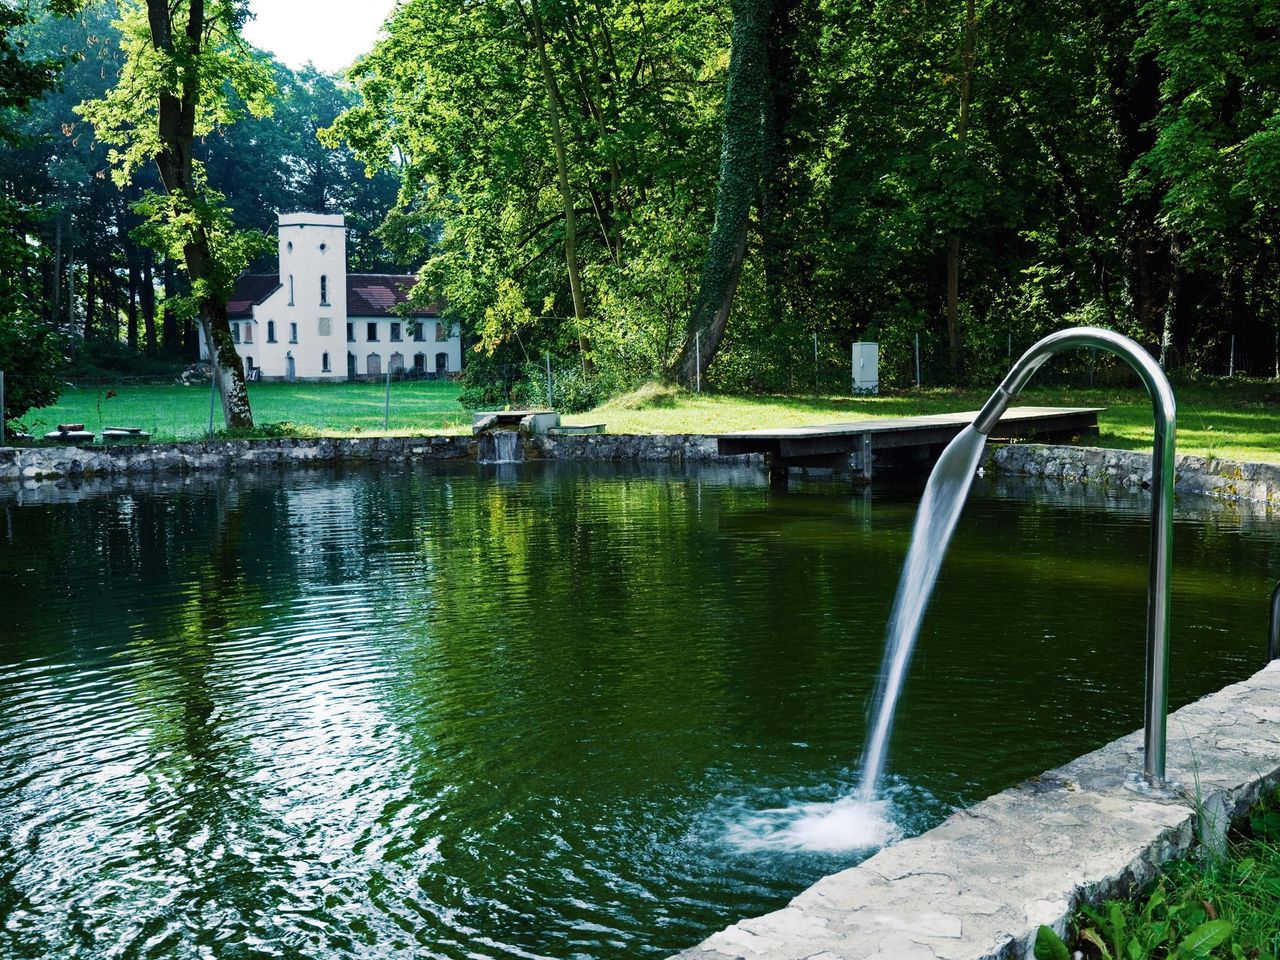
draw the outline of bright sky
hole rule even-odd
[[[325,72],[340,71],[371,48],[384,21],[394,5],[394,0],[251,0],[250,6],[256,17],[243,29],[246,40],[258,47],[271,52],[286,65],[297,68],[309,61]]]

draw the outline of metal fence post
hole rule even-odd
[[[814,344],[814,382],[815,394],[819,393],[819,384],[818,365],[819,355],[818,336],[816,331],[813,336]]]
[[[553,404],[552,394],[553,390],[553,384],[549,352],[545,352],[544,357],[545,363],[547,384],[546,397],[546,406],[550,409]]]
[[[915,332],[915,378],[917,388],[921,386],[921,370],[920,347],[920,337],[919,332]]]
[[[700,346],[700,330],[695,331],[695,366],[696,388],[697,393],[701,393],[701,369]]]
[[[217,387],[218,367],[216,360],[212,358],[212,349],[211,351],[211,385],[209,415],[207,439],[211,441],[213,437],[215,400]]]
[[[4,372],[0,369],[0,446],[3,446],[5,441],[5,427],[6,423],[5,406],[5,393]]]
[[[390,396],[391,374],[391,364],[389,360],[388,362],[385,385],[384,414],[384,432],[389,431],[389,418]]]

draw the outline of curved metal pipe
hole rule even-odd
[[[1271,595],[1269,626],[1268,662],[1280,659],[1280,583],[1278,583]]]
[[[981,410],[973,425],[980,433],[987,434],[1040,366],[1055,354],[1072,347],[1083,346],[1102,350],[1125,359],[1137,372],[1152,399],[1155,423],[1151,483],[1152,501],[1146,647],[1146,678],[1144,708],[1144,779],[1153,786],[1165,786],[1168,678],[1171,556],[1176,415],[1174,392],[1159,365],[1143,347],[1123,335],[1102,329],[1081,327],[1064,330],[1043,338],[1022,355]],[[1272,658],[1276,656],[1277,644],[1275,615],[1280,596],[1280,586],[1273,598]]]

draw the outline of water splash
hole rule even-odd
[[[889,625],[885,653],[872,712],[874,720],[864,753],[863,777],[854,799],[864,805],[874,803],[882,776],[895,712],[918,633],[944,557],[960,515],[987,438],[970,425],[958,434],[946,448],[932,471],[918,509],[910,547],[900,580]]]
[[[502,464],[519,462],[523,459],[522,455],[523,451],[520,434],[514,431],[506,430],[494,430],[484,435],[482,442],[487,448],[482,447],[481,463],[490,464]]]
[[[866,802],[847,794],[832,802],[803,802],[753,812],[727,828],[724,836],[730,844],[745,852],[771,851],[780,852],[843,853],[877,850],[898,837],[901,832],[891,815],[889,802],[885,800]]]

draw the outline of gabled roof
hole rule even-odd
[[[401,314],[396,308],[408,305],[409,293],[416,281],[416,277],[409,274],[348,274],[347,279],[347,314],[349,318],[396,316]],[[404,311],[408,317],[437,317],[441,313],[437,304],[424,307],[415,307]]]
[[[281,286],[278,274],[246,274],[238,276],[228,301],[227,306],[229,319],[252,319],[252,307],[263,302]]]

